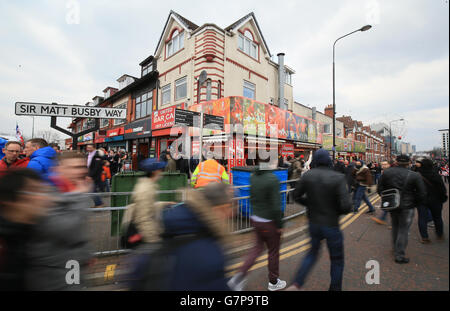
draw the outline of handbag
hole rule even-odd
[[[397,188],[388,189],[383,191],[382,191],[380,195],[381,197],[381,205],[380,209],[384,211],[390,211],[398,209],[400,205],[401,201],[401,194],[403,190],[407,183],[410,173],[408,170],[408,174],[404,184],[400,192]]]
[[[121,235],[120,239],[120,243],[123,248],[128,249],[134,249],[142,243],[142,237],[138,230],[136,225],[133,220],[133,210],[134,210],[132,205],[131,204],[128,208],[127,212],[129,212],[127,216],[127,213],[124,218],[123,235]]]

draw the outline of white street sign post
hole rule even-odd
[[[41,103],[19,102],[15,102],[15,115],[21,115],[38,116],[63,117],[74,118],[78,117],[83,118],[93,118],[126,119],[126,109],[118,108],[90,107],[91,106],[60,105]]]

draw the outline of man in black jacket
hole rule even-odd
[[[418,173],[408,170],[410,163],[410,158],[406,155],[401,155],[396,158],[398,166],[387,169],[381,176],[377,189],[378,194],[385,190],[391,189],[395,189],[399,190],[401,194],[400,198],[400,206],[391,212],[393,245],[394,247],[395,262],[401,264],[409,262],[409,258],[405,258],[405,251],[407,246],[409,229],[414,218],[414,209],[425,201],[426,195],[426,189],[421,177]]]
[[[331,261],[331,282],[329,290],[333,290],[338,291],[342,289],[342,279],[344,266],[343,241],[343,236],[339,226],[339,216],[350,213],[352,209],[352,202],[346,184],[345,176],[332,170],[332,162],[328,151],[320,149],[314,153],[313,160],[316,167],[304,174],[297,184],[294,196],[296,201],[307,206],[307,215],[309,219],[309,228],[311,240],[311,248],[308,254],[303,261],[295,279],[294,283],[288,290],[293,290],[301,288],[307,275],[314,264],[317,260],[320,247],[321,240],[326,239]]]
[[[94,187],[93,192],[102,192],[103,187],[103,183],[101,179],[103,168],[103,163],[105,155],[101,150],[95,150],[94,144],[87,144],[86,149],[88,156],[87,164],[88,168],[88,176],[91,177],[94,183]],[[103,207],[103,203],[100,197],[96,196],[92,199],[94,199],[95,207]]]

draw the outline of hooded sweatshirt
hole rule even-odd
[[[45,180],[49,180],[50,169],[55,165],[55,160],[56,152],[53,148],[48,146],[48,147],[41,148],[35,151],[30,157],[30,161],[27,166],[27,168],[31,168],[40,174]]]
[[[433,162],[428,159],[423,159],[421,167],[416,170],[421,175],[423,180],[426,187],[427,193],[426,204],[430,205],[433,204],[440,204],[444,202],[448,199],[446,189],[441,177],[434,171],[433,166]]]
[[[187,199],[185,203],[181,203],[162,211],[162,219],[165,238],[171,239],[183,236],[196,236],[196,238],[176,248],[172,255],[175,256],[175,266],[173,267],[169,290],[230,290],[226,284],[225,271],[225,256],[223,247],[227,240],[228,232],[226,226],[226,221],[217,217],[215,213],[211,210],[211,204],[200,190],[190,190],[187,194]]]

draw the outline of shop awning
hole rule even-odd
[[[216,135],[214,136],[209,136],[203,137],[203,143],[213,143],[222,142],[226,142],[232,137],[228,135]]]
[[[245,139],[249,142],[269,143],[273,142],[274,143],[282,143],[286,142],[286,140],[280,139],[267,138],[263,137],[249,136],[245,136]]]
[[[152,133],[152,137],[165,136],[171,136],[171,133],[172,129],[178,133],[179,134],[181,134],[183,130],[182,127],[175,127],[173,128],[168,128],[157,130],[153,130]]]

